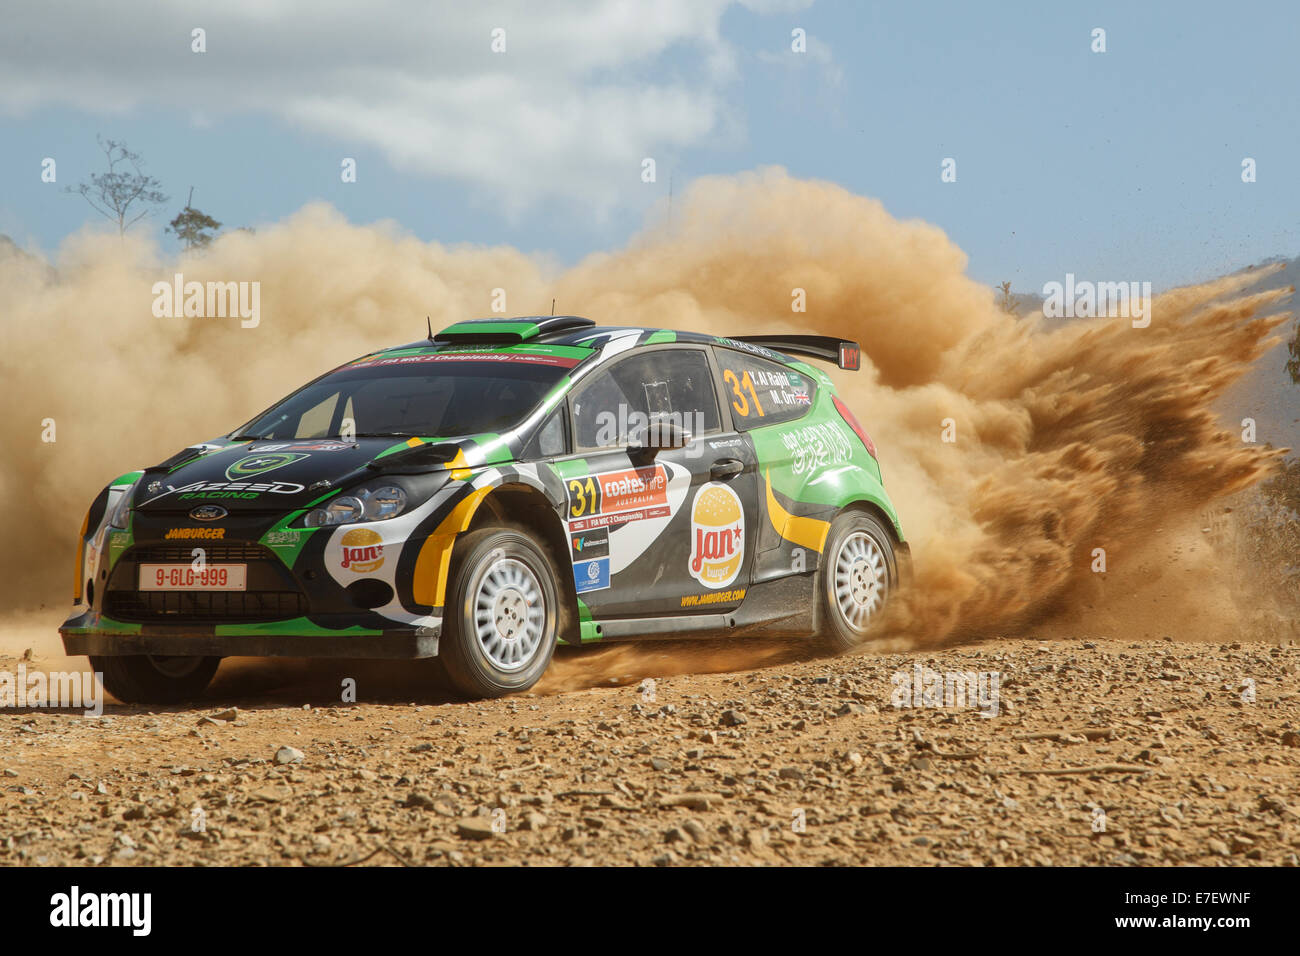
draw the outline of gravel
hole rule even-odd
[[[334,703],[312,690],[296,701],[243,698],[163,711],[111,705],[98,721],[70,711],[0,711],[0,745],[7,756],[0,786],[0,865],[166,865],[557,865],[1300,865],[1300,692],[1300,648],[1257,643],[1095,642],[1000,641],[937,652],[841,657],[735,673],[655,677],[653,707],[644,704],[645,683],[471,703]],[[997,674],[1001,684],[996,717],[967,705],[894,707],[898,681],[913,678],[919,672]]]

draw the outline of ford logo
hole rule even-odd
[[[192,519],[200,521],[212,521],[220,519],[227,515],[227,510],[220,506],[209,504],[195,507],[189,514]]]

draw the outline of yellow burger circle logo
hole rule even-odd
[[[707,588],[716,589],[727,586],[738,576],[744,555],[744,517],[741,501],[737,494],[727,485],[712,483],[704,486],[695,496],[692,507],[692,545],[690,568],[692,576]]]
[[[371,529],[357,528],[348,531],[342,536],[341,543],[342,549],[341,568],[358,573],[368,573],[378,570],[384,563],[382,536]]]

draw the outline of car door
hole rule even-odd
[[[834,515],[835,507],[805,502],[805,490],[831,469],[844,466],[852,454],[852,433],[838,416],[817,420],[809,416],[818,399],[818,384],[810,375],[751,353],[719,345],[714,353],[720,371],[723,399],[729,406],[732,422],[757,455],[756,497],[762,504],[751,581],[755,587],[774,579],[816,571],[820,557],[820,544],[815,545],[804,535],[785,537],[786,523],[793,511],[823,527]]]
[[[640,348],[599,370],[575,389],[570,399],[573,456],[557,464],[567,488],[566,520],[576,591],[596,620],[720,612],[738,606],[748,585],[756,524],[756,475],[751,444],[731,430],[731,417],[718,401],[716,368],[709,348],[672,345]],[[629,442],[672,425],[691,435],[685,446],[654,451],[629,449]]]

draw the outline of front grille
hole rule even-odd
[[[293,591],[195,592],[185,591],[109,591],[105,597],[105,614],[115,619],[134,622],[221,623],[225,621],[268,621],[299,617],[307,612],[307,600],[301,593]]]
[[[192,552],[197,548],[202,548],[206,563],[250,563],[277,560],[269,550],[257,543],[224,543],[216,544],[200,540],[178,545],[164,544],[139,546],[131,549],[124,557],[138,563],[190,563],[193,558]]]
[[[104,613],[111,618],[127,622],[163,624],[203,623],[216,625],[220,623],[282,620],[306,615],[308,608],[307,598],[298,588],[293,577],[269,549],[255,543],[226,543],[188,542],[182,545],[162,544],[142,545],[129,549],[115,568],[104,597]],[[137,589],[138,567],[141,563],[191,563],[194,547],[202,547],[207,564],[243,563],[247,565],[247,591],[142,591]]]

